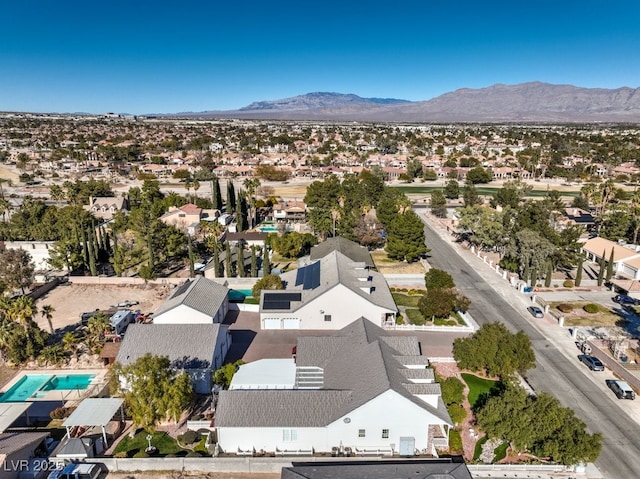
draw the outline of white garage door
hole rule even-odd
[[[626,275],[632,278],[635,278],[637,273],[637,270],[634,268],[625,264],[623,264],[622,272]]]
[[[300,327],[300,320],[296,318],[295,319],[291,318],[288,318],[283,320],[283,329],[299,329]]]
[[[280,319],[268,319],[268,318],[263,320],[263,329],[267,330],[272,329],[280,329],[282,328]]]

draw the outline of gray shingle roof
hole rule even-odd
[[[48,432],[41,433],[33,432],[6,432],[0,434],[0,455],[10,455],[26,447],[31,445],[35,448],[39,443],[49,436]]]
[[[199,276],[192,280],[188,280],[176,289],[173,293],[158,309],[154,314],[156,317],[180,305],[184,305],[209,316],[214,317],[217,313],[227,296],[229,289],[222,285],[206,278],[203,276]]]
[[[452,424],[445,406],[440,400],[437,407],[432,406],[415,396],[415,394],[439,394],[439,385],[409,383],[405,367],[396,357],[404,358],[390,344],[399,344],[404,349],[412,350],[419,347],[417,337],[404,336],[402,342],[389,339],[391,335],[365,318],[361,318],[331,336],[299,337],[296,350],[296,366],[316,366],[324,369],[324,384],[321,390],[288,390],[272,391],[238,390],[221,392],[217,410],[224,420],[221,425],[216,415],[216,424],[223,426],[272,427],[287,425],[305,427],[324,426],[345,415],[386,391],[393,390],[445,422]],[[348,394],[340,397],[324,396],[327,392]],[[307,418],[294,419],[296,415],[307,416],[307,408],[312,411]],[[411,341],[416,344],[412,347],[407,344]],[[290,408],[282,406],[290,404]]]
[[[327,424],[333,420],[335,411],[343,408],[348,402],[351,395],[349,391],[317,390],[226,390],[220,392],[216,409],[215,424],[219,427],[310,427]]]
[[[296,270],[282,274],[281,278],[286,287],[281,293],[302,292],[302,302],[292,302],[289,311],[294,311],[323,294],[330,289],[340,284],[346,287],[359,296],[380,307],[385,308],[392,312],[398,311],[386,280],[382,274],[374,271],[359,268],[357,264],[343,254],[337,251],[332,251],[316,262],[300,267]],[[314,283],[314,288],[306,288],[300,283],[299,278],[304,275],[304,268],[317,269],[319,263],[319,281]],[[280,291],[269,291],[269,293],[280,294]],[[366,292],[361,288],[368,288],[371,292]],[[366,276],[367,280],[362,282],[361,278]]]
[[[211,367],[217,342],[223,339],[227,332],[227,325],[212,324],[133,324],[129,326],[119,351],[116,361],[123,365],[129,364],[146,354],[167,356],[174,367],[188,369],[203,369]]]
[[[330,238],[319,244],[311,248],[310,255],[311,260],[316,260],[321,258],[334,251],[338,251],[355,262],[364,262],[369,268],[374,268],[375,266],[370,253],[367,249],[354,242],[343,237],[337,236],[339,237]]]

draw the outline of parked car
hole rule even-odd
[[[139,301],[131,300],[126,300],[117,304],[117,307],[125,307],[125,308],[140,304],[139,303]]]
[[[597,358],[593,356],[586,354],[578,355],[578,359],[586,365],[593,371],[604,371],[604,364]]]
[[[634,390],[630,387],[628,383],[624,381],[610,379],[605,381],[607,385],[616,395],[620,399],[628,399],[632,400],[635,399],[635,394]]]
[[[627,295],[617,295],[613,298],[613,301],[622,305],[640,305],[640,300],[635,298],[633,298]]]
[[[102,468],[100,464],[92,463],[74,463],[66,465],[62,468],[54,470],[49,474],[48,479],[98,479],[102,471]]]
[[[527,309],[531,315],[535,317],[536,318],[543,318],[544,314],[541,308],[535,306],[531,306],[527,308]]]

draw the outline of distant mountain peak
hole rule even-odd
[[[276,100],[254,102],[247,106],[241,108],[237,111],[258,111],[271,110],[283,112],[284,111],[292,111],[311,110],[321,108],[330,108],[343,107],[351,105],[367,106],[368,105],[393,105],[397,104],[410,103],[409,101],[405,100],[390,98],[364,98],[354,94],[346,94],[331,92],[313,92],[306,94],[288,98]]]

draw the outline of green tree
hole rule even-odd
[[[5,249],[0,252],[0,281],[8,290],[20,289],[24,295],[26,288],[32,284],[34,279],[34,266],[32,262],[31,256],[27,251],[19,249]]]
[[[449,317],[453,311],[466,311],[470,303],[468,299],[454,289],[431,288],[421,297],[418,303],[418,308],[425,319],[430,320],[437,318],[441,319]]]
[[[473,206],[481,203],[482,201],[474,185],[469,183],[464,187],[463,192],[463,196],[464,206],[467,207]]]
[[[424,225],[418,216],[410,209],[396,216],[391,223],[391,226],[388,232],[386,250],[390,258],[402,261],[413,262],[418,261],[419,258],[429,252],[425,244]]]
[[[447,182],[445,186],[443,191],[444,195],[447,199],[452,199],[457,200],[460,195],[460,189],[459,184],[456,180],[452,179]]]
[[[528,336],[521,331],[515,334],[509,332],[503,324],[495,322],[484,325],[470,337],[464,338],[458,338],[454,340],[453,349],[454,358],[461,369],[468,369],[472,371],[483,371],[490,375],[495,375],[504,378],[508,378],[517,372],[522,373],[535,365],[535,356]]]
[[[492,175],[491,171],[484,168],[480,166],[473,168],[468,171],[466,177],[467,182],[472,183],[470,184],[489,183],[492,179]]]
[[[165,420],[178,418],[180,414],[191,402],[193,395],[193,390],[187,373],[174,370],[168,357],[146,354],[127,366],[117,365],[115,371],[120,383],[127,386],[123,390],[128,413],[130,414],[135,425],[152,432],[158,423]]]
[[[271,266],[268,248],[265,246],[263,249],[262,263],[263,277],[264,277],[271,274]]]
[[[307,233],[289,232],[280,236],[276,235],[272,235],[271,246],[276,252],[286,258],[297,258],[309,253],[311,247],[317,244],[317,239],[314,235]]]
[[[255,245],[252,245],[250,249],[251,251],[251,264],[250,273],[251,277],[257,277],[258,275],[257,254]]]
[[[444,194],[440,191],[435,190],[431,194],[430,207],[431,213],[435,216],[440,218],[444,218],[447,216],[446,199]]]
[[[238,370],[241,365],[245,363],[243,362],[245,361],[239,360],[233,363],[228,363],[224,365],[220,368],[215,371],[213,377],[214,383],[220,386],[224,389],[228,389],[231,383],[233,377]]]
[[[48,304],[44,304],[46,305],[43,305],[40,312],[41,312],[42,317],[46,318],[47,321],[49,326],[50,332],[52,335],[54,332],[54,330],[52,322],[53,316],[54,311],[55,313],[55,308]]]
[[[584,259],[581,257],[578,263],[575,281],[575,286],[578,287],[581,285],[582,278],[583,274],[583,267]]]
[[[608,263],[607,264],[605,279],[608,282],[612,279],[614,270],[614,248],[612,248]]]
[[[561,464],[572,465],[582,462],[591,462],[596,460],[600,452],[602,444],[602,434],[587,434],[584,422],[577,418],[572,409],[561,406],[558,400],[543,392],[535,396],[529,396],[519,385],[507,383],[500,393],[489,398],[475,410],[478,424],[490,437],[508,440],[515,451],[529,453],[548,461]]]
[[[449,289],[455,287],[454,281],[452,277],[448,272],[435,268],[431,268],[425,275],[425,285],[428,289],[432,288]]]
[[[263,289],[268,290],[283,290],[283,284],[281,278],[277,275],[267,274],[254,283],[252,290],[252,296],[255,298],[259,298],[260,294]]]

